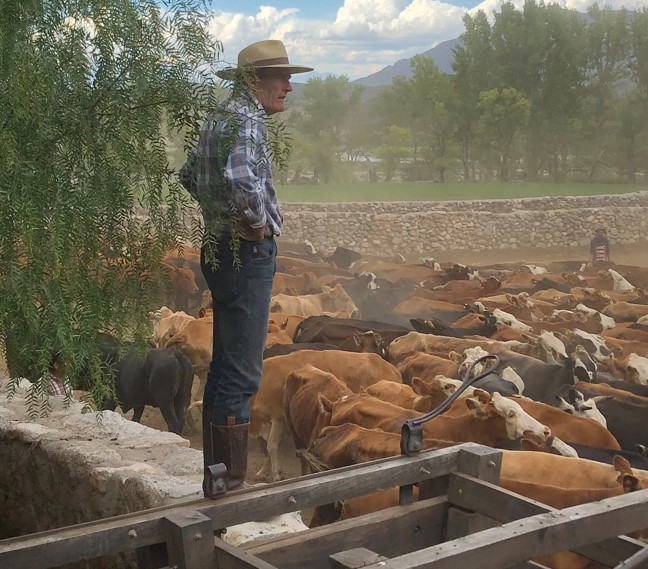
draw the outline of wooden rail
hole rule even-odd
[[[424,480],[446,475],[457,469],[459,453],[481,446],[469,443],[458,447],[423,452],[417,457],[396,457],[344,468],[230,493],[215,501],[203,499],[169,507],[161,507],[140,512],[0,541],[0,568],[5,569],[48,569],[73,562],[130,551],[168,541],[169,526],[165,519],[169,517],[190,516],[196,512],[210,519],[214,530],[249,521],[260,521],[280,514],[347,499],[387,488],[411,484]]]
[[[441,450],[425,451],[414,457],[395,457],[226,494],[219,501],[201,500],[0,541],[0,568],[5,569],[48,569],[69,563],[136,550],[152,553],[140,558],[140,569],[156,569],[169,566],[179,569],[302,569],[462,569],[469,566],[484,569],[547,569],[531,559],[569,550],[605,565],[627,569],[645,567],[648,554],[641,543],[618,535],[648,528],[648,489],[559,511],[498,487],[502,452],[470,443]],[[325,504],[400,486],[402,505],[258,544],[236,548],[213,536],[215,529]],[[411,502],[411,485],[419,485],[419,501]]]

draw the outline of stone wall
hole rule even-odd
[[[582,247],[588,244],[596,227],[605,226],[612,243],[634,243],[648,240],[648,190],[623,194],[596,196],[562,196],[501,200],[481,200],[409,202],[390,202],[282,203],[285,222],[284,241],[298,243],[309,239],[317,249],[333,249],[337,246],[348,247],[362,253],[382,254],[409,253],[414,256],[434,254],[434,251],[511,249],[533,247]]]
[[[387,254],[408,252],[412,254],[432,254],[436,251],[459,250],[512,249],[526,247],[546,247],[583,246],[588,244],[596,227],[607,227],[609,237],[613,243],[631,243],[648,240],[648,190],[619,195],[570,197],[551,197],[503,200],[424,202],[320,203],[284,203],[282,207],[285,219],[285,239],[293,243],[309,239],[316,248],[346,246],[362,253]]]
[[[31,419],[28,415],[27,390],[31,384],[23,379],[13,398],[9,397],[5,385],[0,381],[0,504],[0,538],[37,532],[202,497],[202,452],[189,448],[189,441],[172,433],[158,431],[128,420],[117,413],[104,411],[99,421],[96,412],[85,412],[83,403],[74,403],[66,409],[63,396],[50,397],[51,412],[47,418]],[[134,567],[132,556],[80,563],[79,567],[97,569],[118,569]]]

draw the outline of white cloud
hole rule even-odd
[[[235,63],[239,50],[256,41],[269,38],[282,40],[286,45],[291,61],[315,67],[317,72],[345,74],[353,79],[371,74],[397,61],[428,50],[443,41],[457,37],[464,31],[462,19],[467,10],[447,2],[436,0],[345,0],[333,21],[316,20],[301,17],[298,8],[280,9],[269,6],[261,6],[256,14],[251,16],[233,12],[215,11],[210,24],[210,32],[224,44],[223,62]],[[606,0],[605,4],[615,9],[625,6],[631,10],[646,5],[646,0]],[[485,0],[470,12],[481,9],[490,16],[494,10],[498,12],[503,0]],[[592,0],[557,0],[561,5],[585,12]],[[517,8],[522,8],[524,0],[512,0]]]

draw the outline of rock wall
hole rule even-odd
[[[460,250],[514,249],[524,247],[545,247],[583,246],[588,244],[596,227],[607,227],[609,239],[615,243],[631,243],[648,240],[648,190],[620,195],[569,197],[551,197],[503,200],[424,202],[320,203],[286,203],[282,205],[285,219],[284,239],[291,242],[311,241],[316,248],[346,246],[362,253],[387,254],[400,253],[431,254],[435,251]]]
[[[158,431],[125,419],[117,413],[104,411],[99,419],[95,412],[85,412],[83,403],[74,403],[66,408],[62,396],[50,397],[51,411],[47,418],[33,419],[29,418],[27,394],[30,383],[22,379],[14,397],[9,397],[5,384],[0,386],[0,465],[0,538],[32,533],[202,497],[202,452],[189,448],[189,441],[172,433]],[[117,569],[134,567],[133,555],[82,563],[78,567],[97,569]]]

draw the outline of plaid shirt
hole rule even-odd
[[[265,120],[267,116],[259,102],[250,93],[244,93],[238,97],[227,99],[217,111],[208,115],[202,127],[198,144],[196,164],[196,191],[207,230],[224,233],[230,229],[232,220],[241,220],[252,228],[268,227],[267,234],[281,235],[283,221],[272,178]]]
[[[47,376],[48,382],[48,392],[50,396],[60,395],[67,396],[71,395],[71,391],[68,382],[64,379],[59,378],[49,371]]]

